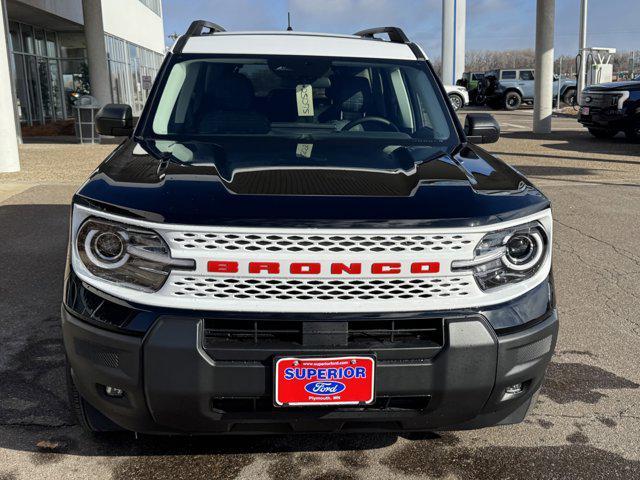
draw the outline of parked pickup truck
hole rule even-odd
[[[345,35],[287,32],[232,33],[215,24],[197,20],[166,55],[137,125],[133,127],[131,106],[117,104],[105,105],[96,118],[101,135],[126,136],[73,197],[62,318],[70,400],[81,426],[92,432],[118,430],[172,434],[219,434],[466,429],[521,422],[534,405],[556,342],[558,326],[552,270],[552,215],[549,201],[527,178],[475,144],[498,141],[499,125],[488,113],[468,113],[463,129],[426,54],[398,28],[386,27]]]
[[[486,72],[482,84],[481,93],[485,96],[487,105],[495,109],[517,110],[524,103],[532,104],[535,100],[534,85],[534,69],[504,69],[502,70],[494,70]],[[561,100],[568,105],[575,105],[576,89],[576,81],[569,79],[561,79],[556,76],[553,83],[554,100],[557,96],[559,88]]]
[[[587,127],[590,133],[597,138],[610,138],[623,131],[627,138],[636,142],[640,141],[640,75],[634,81],[616,82],[593,85],[583,90],[578,120],[582,124]]]

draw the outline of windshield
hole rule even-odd
[[[160,85],[160,93],[148,110],[142,133],[147,139],[177,141],[218,141],[221,136],[283,137],[307,141],[350,138],[362,142],[383,140],[405,145],[431,146],[435,149],[448,151],[459,142],[452,119],[430,71],[423,62],[372,60],[354,60],[319,57],[274,56],[243,58],[221,56],[181,55],[173,59]]]

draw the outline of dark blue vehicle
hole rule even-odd
[[[606,83],[590,86],[583,91],[578,121],[586,127],[592,135],[598,138],[611,138],[623,131],[628,139],[636,142],[640,142],[640,76],[630,81]]]
[[[134,128],[128,105],[107,105],[97,117],[100,134],[127,137],[74,195],[62,314],[70,399],[81,425],[91,433],[118,430],[174,434],[223,434],[464,429],[520,422],[533,406],[556,342],[558,326],[552,271],[552,220],[549,200],[525,177],[475,144],[497,141],[500,128],[489,114],[469,114],[462,128],[425,54],[397,28],[374,29],[347,36],[287,32],[233,34],[206,22],[195,22],[166,57],[143,114]]]

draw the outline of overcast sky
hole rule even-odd
[[[171,0],[163,0],[165,33],[183,33],[193,19],[211,20],[230,30],[285,29],[287,11],[291,12],[294,30],[347,33],[374,26],[393,25],[402,27],[412,39],[423,46],[431,58],[440,57],[442,0]],[[535,40],[535,0],[467,0],[467,50],[500,50],[533,48]],[[610,47],[625,50],[640,49],[640,0],[589,0],[588,45]],[[573,55],[577,54],[578,32],[579,0],[556,0],[556,22],[555,35],[556,55],[563,54]]]

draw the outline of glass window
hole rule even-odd
[[[48,57],[52,58],[56,58],[58,55],[56,45],[56,36],[55,32],[47,31],[46,34],[46,53]]]
[[[53,113],[52,109],[53,105],[51,82],[49,76],[48,61],[40,57],[37,64],[38,72],[38,78],[42,103],[42,111],[45,121],[51,121]]]
[[[24,56],[16,54],[14,57],[14,75],[16,86],[16,91],[17,97],[16,101],[19,118],[21,122],[30,122],[29,104],[29,100],[27,87],[27,83],[24,66]]]
[[[26,25],[22,24],[21,27],[22,39],[22,43],[23,51],[29,53],[35,53],[34,39],[33,34],[33,30],[31,26]]]
[[[60,81],[60,74],[58,60],[49,60],[49,72],[51,83],[51,107],[56,118],[57,119],[61,119],[65,117],[63,109],[62,92]]]
[[[534,76],[533,71],[529,70],[523,70],[519,72],[519,76],[520,80],[527,81],[532,81],[534,80]]]
[[[456,135],[444,99],[438,92],[430,72],[417,62],[379,61],[350,61],[320,57],[314,58],[289,56],[247,59],[215,58],[192,58],[175,62],[163,86],[159,102],[150,111],[152,127],[149,135],[175,139],[233,134],[296,137],[392,139],[444,151],[456,143]]]
[[[40,101],[39,78],[39,73],[37,65],[36,57],[32,56],[23,56],[26,64],[26,79],[27,89],[30,101],[29,102],[31,122],[38,123],[42,121],[42,106]]]
[[[513,70],[506,70],[502,72],[502,74],[501,79],[505,80],[510,79],[516,79],[516,72]]]
[[[10,34],[9,37],[10,47],[11,51],[16,52],[22,52],[22,45],[20,33],[20,28],[18,23],[14,22],[9,22],[9,30]]]
[[[159,16],[161,15],[161,7],[160,0],[140,0],[140,2],[150,9]]]
[[[46,56],[46,49],[44,31],[41,29],[35,29],[35,51],[37,55],[42,56]]]

